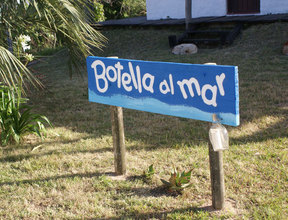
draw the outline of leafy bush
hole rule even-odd
[[[100,22],[105,20],[105,17],[104,8],[103,4],[102,4],[96,0],[96,1],[93,2],[93,4],[94,10],[93,8],[94,14],[94,18],[96,22]]]
[[[122,18],[121,11],[123,0],[101,0],[102,5],[103,3],[104,12],[106,20],[114,19],[118,19]]]
[[[31,113],[32,108],[26,105],[21,105],[27,102],[27,99],[22,98],[18,95],[19,93],[14,89],[4,85],[0,83],[0,115],[1,137],[1,144],[4,145],[13,142],[19,143],[24,135],[28,133],[33,133],[37,135],[42,138],[44,133],[45,136],[46,130],[44,124],[46,123],[52,126],[48,119],[44,116],[37,114]]]
[[[131,17],[142,16],[146,14],[146,1],[144,0],[100,0],[103,5],[104,11],[105,13],[105,17],[107,20],[112,19],[117,19]]]
[[[142,16],[146,15],[146,0],[124,0],[122,6],[121,12],[124,18],[125,17],[133,17]]]

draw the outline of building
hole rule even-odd
[[[215,16],[225,16],[258,15],[288,13],[288,0],[192,0],[192,18],[206,17]],[[176,19],[185,18],[185,0],[146,0],[147,14],[147,20],[154,20],[172,18]]]

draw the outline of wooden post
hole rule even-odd
[[[123,114],[122,107],[112,106],[110,107],[111,111],[112,132],[113,140],[114,160],[115,171],[116,175],[125,175],[126,173],[126,155],[125,140],[124,131]]]
[[[224,180],[223,159],[223,151],[214,151],[209,139],[209,151],[210,171],[211,182],[212,198],[212,204],[213,208],[217,210],[221,210],[224,206],[225,192]]]
[[[125,175],[126,173],[126,155],[125,138],[124,131],[123,112],[122,107],[112,106],[110,106],[111,116],[112,131],[113,141],[114,161],[114,163],[115,171],[116,175]],[[114,58],[118,59],[118,57],[116,56],[111,56],[107,58]]]
[[[185,0],[185,19],[186,27],[186,31],[189,31],[190,29],[191,24],[190,26],[192,15],[192,0]]]

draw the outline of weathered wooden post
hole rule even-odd
[[[110,106],[111,114],[112,131],[113,141],[114,159],[114,163],[115,171],[116,175],[125,175],[126,173],[126,157],[125,138],[124,131],[123,114],[122,107],[112,106]]]
[[[114,106],[110,106],[111,118],[112,131],[113,141],[114,161],[115,173],[117,175],[125,175],[126,173],[126,152],[125,141],[124,126],[123,115],[123,111],[122,107]],[[118,57],[116,56],[112,56],[108,58],[113,58],[118,59]]]
[[[220,124],[220,120],[216,114],[212,114],[212,119],[215,123],[211,125],[209,132],[209,150],[210,172],[211,181],[212,201],[212,205],[214,209],[219,210],[224,209],[225,201],[225,194],[223,160],[223,150],[227,150],[229,147],[229,138],[227,129],[222,125]]]
[[[192,0],[185,0],[185,19],[186,27],[186,31],[189,31],[190,30],[192,15]]]
[[[220,210],[224,208],[225,204],[225,187],[224,180],[223,159],[223,151],[216,151],[214,150],[212,145],[211,140],[208,141],[209,153],[210,177],[211,181],[212,202],[212,207],[217,210]],[[215,121],[219,121],[219,120],[216,114],[212,114],[212,121],[217,122]],[[215,63],[205,63],[205,65],[218,65]],[[212,129],[213,125],[213,123],[211,127],[210,129]]]
[[[223,165],[223,152],[221,151],[214,151],[212,145],[209,140],[209,151],[210,171],[211,182],[212,200],[212,205],[214,209],[219,210],[223,208],[224,208],[225,202],[224,203],[225,197],[224,174]]]

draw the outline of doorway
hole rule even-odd
[[[256,13],[260,13],[260,0],[227,0],[227,13],[230,14],[245,14]]]

